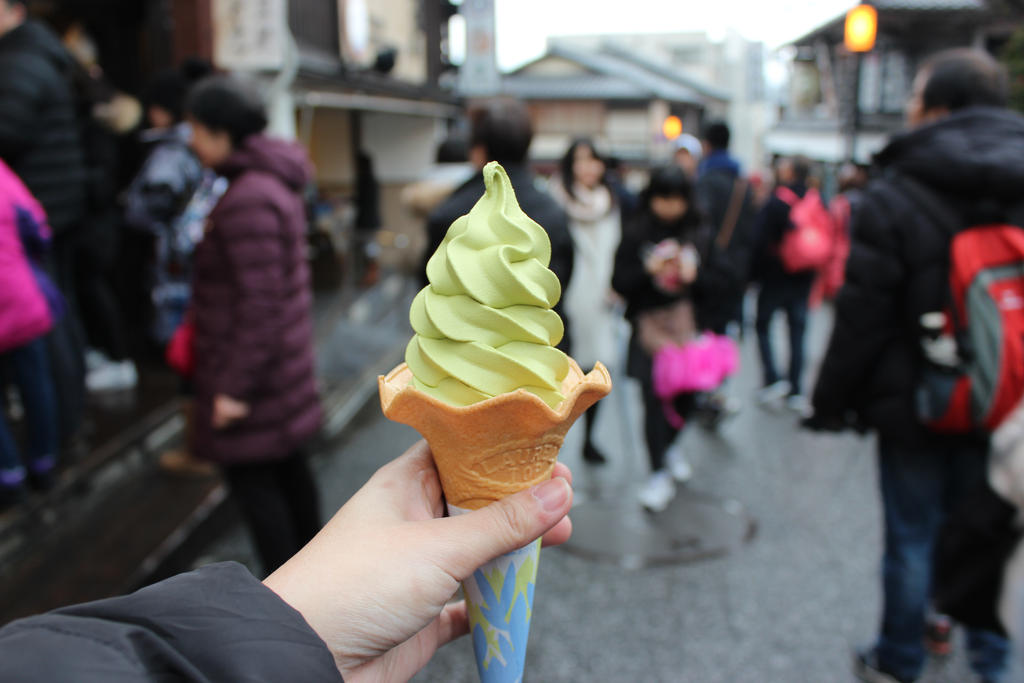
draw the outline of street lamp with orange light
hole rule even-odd
[[[853,8],[846,14],[844,30],[844,44],[847,50],[853,54],[855,61],[852,80],[852,113],[846,148],[846,159],[855,162],[856,138],[860,120],[859,92],[863,54],[872,50],[876,43],[878,18],[876,8],[869,4],[863,3]]]
[[[663,120],[662,131],[665,138],[670,141],[677,139],[681,134],[683,129],[683,125],[681,120],[678,116],[670,115]]]
[[[874,46],[877,33],[877,11],[873,6],[866,4],[860,4],[847,12],[845,21],[844,44],[849,51],[856,53],[869,52]]]

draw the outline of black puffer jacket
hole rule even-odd
[[[709,230],[703,227],[695,216],[690,214],[684,220],[667,223],[659,220],[648,211],[641,211],[631,223],[624,229],[621,241],[616,251],[612,286],[626,301],[626,317],[632,321],[641,313],[668,306],[685,299],[695,299],[704,277],[705,270],[698,266],[698,280],[690,287],[681,288],[678,292],[668,293],[656,286],[654,279],[644,265],[646,252],[665,240],[674,239],[681,244],[692,244],[697,250],[702,262],[706,259]],[[700,315],[699,302],[695,302],[698,318]]]
[[[58,234],[80,221],[85,209],[85,172],[70,80],[71,58],[54,34],[41,24],[31,20],[0,37],[0,156],[21,178],[47,211],[50,225]]]
[[[815,417],[844,420],[854,416],[889,440],[912,447],[925,445],[932,436],[915,418],[913,397],[921,366],[918,322],[922,313],[942,309],[947,298],[949,236],[900,183],[900,175],[910,177],[941,196],[964,227],[993,220],[1006,220],[1024,226],[1024,118],[1007,110],[977,107],[959,111],[894,139],[876,158],[882,175],[868,186],[851,224],[852,244],[846,271],[846,282],[837,299],[835,327],[814,395]]]
[[[305,683],[343,683],[328,647],[297,612],[236,562],[211,565],[155,584],[128,595],[68,607],[10,623],[0,630],[0,680],[27,683],[51,683],[70,680],[79,683],[155,683],[159,682],[210,683],[253,681],[301,681]]]

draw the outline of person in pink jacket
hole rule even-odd
[[[0,376],[12,377],[19,390],[26,417],[28,454],[27,461],[22,459],[3,412],[0,410],[0,510],[24,498],[26,482],[40,489],[50,488],[54,481],[58,432],[55,393],[44,340],[62,309],[61,297],[41,268],[39,261],[49,242],[50,232],[43,209],[12,170],[0,160],[0,372]]]

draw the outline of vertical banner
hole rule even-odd
[[[459,86],[461,94],[473,97],[491,96],[497,94],[501,88],[501,82],[496,60],[494,0],[464,0],[459,10],[465,20],[466,42],[465,59],[460,69],[460,77]]]
[[[214,63],[220,68],[226,70],[277,70],[283,66],[285,59],[288,21],[286,0],[213,0]]]

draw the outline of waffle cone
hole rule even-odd
[[[421,392],[411,385],[412,374],[404,362],[379,379],[379,392],[384,415],[390,419],[413,427],[426,439],[432,451],[448,504],[465,509],[476,509],[550,478],[559,450],[570,427],[583,412],[611,390],[611,381],[608,371],[600,362],[586,375],[570,357],[570,370],[562,386],[563,402],[553,409],[537,396],[524,390],[510,392],[467,406],[453,406]]]

